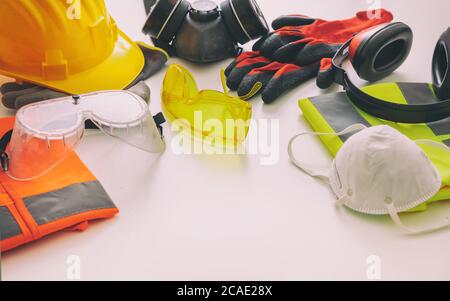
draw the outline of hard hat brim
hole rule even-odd
[[[103,90],[118,90],[126,88],[141,72],[144,67],[145,61],[144,55],[136,43],[129,38],[126,34],[119,30],[118,35],[118,39],[110,56],[100,64],[86,71],[71,75],[68,79],[62,80],[47,80],[41,77],[35,76],[29,76],[4,70],[0,66],[0,73],[4,75],[15,79],[33,83],[56,90],[71,94],[80,94]]]

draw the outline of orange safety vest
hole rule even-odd
[[[89,221],[93,220],[110,218],[117,214],[118,210],[102,186],[73,151],[65,160],[49,173],[35,180],[26,182],[16,181],[8,177],[4,172],[0,171],[0,251],[6,251],[36,240],[53,233],[63,230],[69,230],[84,231],[87,227]],[[14,117],[0,119],[0,137],[12,129],[14,124]]]

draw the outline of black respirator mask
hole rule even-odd
[[[143,32],[150,35],[155,45],[164,49],[170,54],[197,63],[206,63],[219,61],[231,57],[237,56],[242,50],[238,45],[257,39],[267,34],[269,30],[267,23],[255,0],[226,0],[219,5],[210,0],[199,0],[191,3],[186,0],[158,0],[150,10],[144,27]]]

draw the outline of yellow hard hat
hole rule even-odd
[[[0,0],[0,73],[15,79],[34,83],[54,89],[73,94],[80,94],[98,90],[122,89],[129,85],[141,72],[145,62],[143,53],[133,41],[117,28],[117,25],[107,11],[104,0],[77,0],[73,1],[61,0]]]

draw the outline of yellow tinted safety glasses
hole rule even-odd
[[[249,129],[249,125],[252,113],[252,108],[250,104],[235,96],[229,95],[226,85],[225,75],[222,69],[221,78],[224,92],[212,90],[199,90],[195,80],[190,72],[182,66],[177,64],[174,64],[169,67],[164,80],[162,94],[163,109],[166,116],[171,122],[180,122],[184,127],[188,127],[196,136],[200,135],[204,139],[212,139],[215,141],[221,140],[223,143],[236,145],[241,143],[246,139]]]

